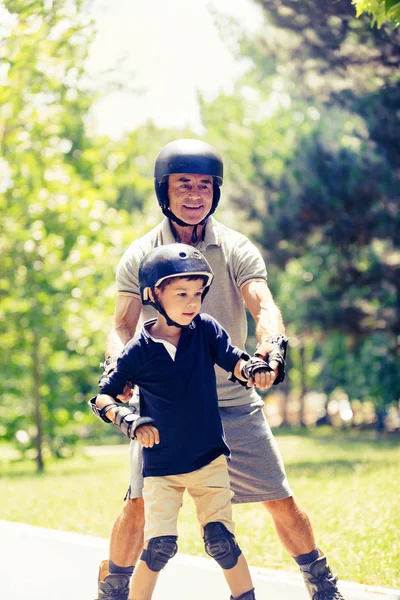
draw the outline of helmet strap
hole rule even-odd
[[[194,244],[196,244],[198,241],[197,229],[198,225],[196,224],[193,228],[192,232],[191,241]]]
[[[191,225],[185,224],[185,226],[189,226],[193,227],[193,229],[191,239],[192,244],[196,244],[199,240],[199,238],[197,232],[197,228],[198,226],[203,224],[206,220],[205,218],[202,222],[195,225]],[[170,219],[171,223],[170,224],[172,232],[174,236],[175,240],[181,242],[180,237],[174,226],[173,222],[173,219]],[[203,237],[204,235],[204,229],[203,231]]]
[[[153,305],[156,309],[166,320],[168,326],[172,326],[177,327],[182,329],[188,326],[186,325],[182,325],[172,320],[168,315],[162,305],[157,298],[154,287],[153,289],[152,287],[152,294],[154,299],[153,304]]]

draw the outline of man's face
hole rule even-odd
[[[208,175],[200,174],[173,174],[169,176],[168,190],[169,202],[169,209],[174,215],[186,223],[194,226],[204,219],[211,209],[213,197],[213,177]]]

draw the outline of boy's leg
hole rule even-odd
[[[230,569],[223,569],[223,573],[231,591],[231,600],[235,600],[239,598],[249,600],[255,599],[254,590],[252,581],[247,562],[243,554],[241,554],[238,559],[236,566]]]
[[[145,508],[145,528],[144,532],[145,540],[144,549],[133,574],[130,591],[129,600],[151,600],[159,572],[176,553],[177,549],[177,521],[179,510],[182,504],[182,498],[185,487],[180,485],[179,476],[167,476],[165,477],[146,477],[144,481],[143,497]]]
[[[153,571],[149,568],[145,562],[139,560],[133,575],[131,583],[131,588],[129,598],[129,600],[151,600],[154,589],[158,578],[159,572]],[[147,542],[144,547],[147,548]]]
[[[251,600],[254,596],[253,584],[247,563],[234,537],[234,524],[232,518],[231,493],[229,478],[225,456],[220,456],[205,467],[191,474],[187,484],[188,491],[196,504],[197,516],[202,529],[207,554],[213,557],[221,567],[234,599],[241,597]]]

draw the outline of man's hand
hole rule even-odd
[[[135,432],[135,436],[137,440],[138,440],[142,447],[151,448],[156,444],[159,444],[160,440],[159,436],[159,432],[157,428],[151,425],[141,425],[143,426],[138,426]]]
[[[264,359],[274,371],[275,375],[271,385],[276,385],[282,382],[285,377],[285,373],[286,351],[288,343],[288,339],[285,335],[280,334],[266,337],[257,347],[255,354],[255,356]],[[260,388],[264,390],[269,388]]]
[[[129,381],[128,381],[124,388],[123,393],[117,396],[117,399],[122,402],[125,403],[129,402],[132,397],[134,393],[131,382]]]

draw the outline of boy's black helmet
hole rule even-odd
[[[141,261],[139,267],[139,281],[142,304],[152,305],[161,312],[159,303],[151,300],[149,293],[150,288],[154,292],[154,288],[160,285],[163,280],[173,277],[181,277],[197,275],[205,278],[205,282],[203,296],[203,300],[214,278],[213,272],[209,264],[202,254],[195,248],[186,244],[176,243],[172,243],[155,248],[145,255]]]
[[[179,173],[204,174],[212,176],[214,190],[212,207],[210,211],[200,224],[203,224],[206,220],[216,209],[220,198],[220,187],[223,182],[223,162],[218,152],[209,143],[194,139],[179,139],[167,144],[160,152],[155,163],[155,170],[154,174],[156,195],[162,211],[165,216],[183,226],[189,225],[177,218],[169,209],[168,186],[168,179],[169,175]]]

